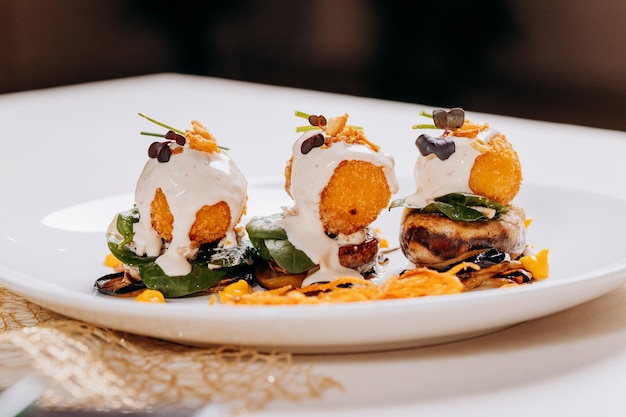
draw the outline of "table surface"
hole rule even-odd
[[[622,400],[626,377],[626,294],[623,286],[607,295],[574,308],[481,337],[447,344],[387,352],[339,355],[294,356],[294,363],[313,366],[317,372],[331,376],[343,386],[343,390],[330,390],[319,399],[294,403],[276,403],[253,415],[416,416],[490,415],[503,412],[508,416],[557,413],[561,415],[625,415],[626,403]],[[293,138],[293,109],[330,114],[350,113],[357,120],[367,120],[367,133],[396,157],[397,171],[412,172],[414,159],[391,141],[383,142],[407,127],[393,123],[414,110],[416,123],[423,105],[385,102],[385,115],[371,114],[371,107],[379,108],[380,100],[174,74],[153,75],[5,95],[0,96],[0,119],[2,126],[4,151],[0,159],[0,191],[16,200],[41,180],[38,174],[54,167],[54,152],[75,152],[87,157],[75,158],[75,172],[114,166],[105,182],[87,177],[66,179],[74,186],[60,189],[69,205],[100,197],[107,187],[126,187],[118,192],[130,192],[141,169],[130,155],[146,153],[144,141],[129,141],[127,152],[105,146],[109,135],[126,135],[126,129],[141,130],[144,126],[136,115],[139,111],[177,126],[185,126],[191,118],[203,121],[219,139],[223,131],[242,141],[229,152],[234,160],[245,161],[262,155],[263,164],[239,164],[247,177],[266,177],[267,167],[284,166],[285,154],[268,149],[266,138],[273,135]],[[527,182],[584,189],[626,198],[624,153],[617,152],[601,155],[607,160],[598,173],[584,170],[588,150],[566,148],[572,137],[612,142],[612,149],[626,151],[626,133],[469,112],[472,119],[485,120],[505,133],[516,146],[522,160],[533,158],[533,170],[524,174]],[[20,158],[20,173],[9,172],[11,153],[28,151],[50,153],[50,166],[31,166],[27,158]],[[285,127],[280,118],[289,119]]]

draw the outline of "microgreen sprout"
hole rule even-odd
[[[434,123],[429,123],[431,124],[417,124],[412,126],[412,129],[435,129],[437,128]],[[433,119],[433,115],[426,112],[427,111],[421,110],[419,113],[420,116],[427,117],[431,119]]]
[[[450,132],[461,128],[465,121],[465,114],[463,109],[459,108],[454,108],[448,111],[441,109],[434,109],[430,115],[424,111],[420,111],[420,116],[426,117],[432,119],[435,124],[421,124],[413,125],[413,129],[444,129],[442,137],[436,137],[425,134],[420,135],[416,140],[415,144],[423,157],[434,153],[441,161],[448,159],[456,150],[455,141],[445,138]]]
[[[296,110],[295,112],[295,116],[298,117],[308,119],[310,115],[306,113]]]
[[[296,127],[296,132],[302,132],[320,129],[325,131],[325,127],[327,123],[326,118],[322,115],[312,115],[296,110],[294,116],[306,119],[309,123],[309,125],[300,126]]]
[[[159,137],[164,138],[166,134],[158,133],[151,132],[142,131],[141,130],[140,135],[147,136]]]
[[[174,131],[174,132],[184,136],[186,133],[182,131],[174,128],[158,121],[145,115],[141,113],[138,113],[138,115],[157,125],[169,130]],[[156,136],[156,134],[149,134],[152,136]],[[143,135],[146,132],[142,132]]]
[[[295,110],[295,116],[306,119],[310,124],[296,127],[296,132],[303,132],[320,129],[324,131],[328,120],[322,115],[311,115],[301,111]],[[352,126],[356,129],[362,130],[364,128],[360,126]]]
[[[427,117],[433,120],[434,124],[417,124],[412,126],[413,129],[443,129],[445,136],[449,131],[461,128],[465,120],[465,113],[463,109],[459,108],[454,108],[446,112],[444,109],[434,109],[431,114],[424,111],[420,111],[420,116]]]
[[[304,126],[300,126],[296,127],[296,132],[304,132],[314,130],[319,130],[320,128],[319,126],[303,125]]]
[[[185,136],[185,132],[158,121],[139,112],[138,115],[143,118],[155,124],[169,130],[165,133],[158,133],[142,131],[139,134],[145,136],[159,137],[168,140],[164,142],[153,142],[150,146],[148,152],[150,158],[155,158],[160,162],[168,162],[171,155],[171,151],[169,147],[170,142],[174,142],[181,146],[184,146],[186,142]],[[218,145],[218,148],[224,151],[230,150],[229,149]]]

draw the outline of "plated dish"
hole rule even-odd
[[[456,340],[486,333],[571,307],[606,293],[625,282],[626,259],[621,250],[626,242],[626,227],[613,221],[626,209],[626,200],[590,191],[527,182],[517,195],[518,179],[514,179],[515,203],[534,219],[528,233],[528,242],[540,248],[549,247],[551,251],[550,278],[533,284],[433,297],[380,300],[373,302],[285,306],[211,304],[207,296],[172,298],[165,304],[140,303],[100,294],[94,290],[93,281],[111,270],[102,263],[108,252],[105,235],[113,214],[136,204],[136,195],[104,192],[100,198],[66,204],[62,193],[47,193],[47,199],[39,198],[41,184],[19,195],[19,204],[3,207],[5,215],[0,220],[0,284],[32,301],[59,313],[106,327],[189,344],[239,344],[304,353],[367,351],[417,346]],[[384,264],[374,279],[383,280],[413,266],[406,257],[412,251],[399,249],[405,236],[401,232],[403,209],[382,210],[371,225],[389,244],[389,262]],[[293,203],[285,189],[285,178],[247,178],[247,213],[239,223],[246,224],[252,216],[272,215],[278,208]],[[167,139],[172,147],[157,143],[148,152],[153,160],[148,168],[176,159],[183,140],[175,135]],[[393,191],[397,198],[415,195],[416,187],[408,170],[402,170]],[[314,134],[304,136],[293,146],[300,154],[315,154],[322,145]],[[240,204],[232,212],[225,232],[226,240],[233,241],[232,227],[243,211]],[[164,268],[177,271],[187,260],[165,258]],[[420,209],[423,204],[404,198],[404,210]],[[94,171],[101,176],[93,183],[106,184],[107,171]],[[58,183],[62,188],[75,186],[75,171],[67,183]],[[488,203],[477,211],[491,216],[492,203]],[[592,223],[586,219],[601,206],[604,216],[594,216]],[[426,145],[438,147],[440,138],[426,139]],[[199,205],[214,206],[218,202],[202,200]],[[170,229],[171,242],[180,241]],[[431,153],[418,145],[423,157]],[[58,172],[69,172],[60,164]],[[241,195],[231,201],[244,202]],[[445,160],[450,154],[436,156]],[[167,235],[167,227],[158,232]],[[294,157],[292,171],[297,171]],[[193,130],[205,131],[199,125]],[[21,207],[37,207],[22,211]],[[161,189],[163,196],[170,191]]]
[[[284,171],[285,191],[293,201],[270,216],[254,214],[247,222],[241,222],[248,202],[247,180],[235,162],[224,152],[211,132],[198,121],[191,121],[192,128],[180,130],[138,113],[167,132],[140,134],[162,138],[148,146],[148,159],[137,182],[133,207],[115,215],[106,232],[109,253],[106,263],[116,270],[96,280],[96,289],[103,294],[150,302],[163,302],[167,299],[219,292],[219,302],[229,304],[305,304],[406,298],[450,294],[476,289],[528,284],[549,277],[548,249],[535,253],[525,240],[529,222],[523,209],[512,204],[522,184],[522,170],[517,152],[502,133],[485,123],[479,125],[467,119],[463,108],[420,113],[434,122],[413,127],[441,130],[437,137],[423,132],[414,143],[419,151],[414,172],[416,192],[389,204],[391,196],[399,191],[394,158],[366,136],[363,128],[348,123],[348,114],[328,118],[298,111],[294,114],[308,123],[295,129],[303,134],[295,141]],[[392,248],[373,225],[383,210],[403,207],[399,245]],[[379,270],[387,261],[387,254],[399,249],[411,264],[401,271],[385,277]]]
[[[525,184],[517,199],[535,219],[528,237],[537,244],[551,247],[551,278],[533,285],[434,297],[322,306],[210,306],[206,297],[185,298],[162,304],[137,303],[95,294],[91,279],[107,272],[101,261],[107,252],[101,240],[112,210],[132,201],[132,195],[119,195],[86,202],[61,209],[60,201],[43,202],[50,209],[46,217],[30,217],[19,231],[9,225],[10,219],[1,219],[0,227],[4,234],[0,248],[5,257],[0,267],[0,283],[9,289],[53,311],[110,328],[193,345],[240,344],[299,353],[354,352],[419,346],[461,339],[490,332],[574,306],[609,292],[624,282],[626,259],[621,250],[626,242],[626,226],[611,221],[626,210],[626,201],[615,197],[567,188]],[[275,204],[285,200],[281,179],[250,179],[250,212],[270,214]],[[392,240],[396,237],[400,211],[382,212],[376,224],[384,236]],[[406,259],[395,251],[386,267],[386,273],[394,273],[406,266]],[[599,205],[605,208],[606,215],[587,222],[579,220]],[[399,178],[400,189],[411,189],[411,178]],[[577,239],[564,232],[575,223]],[[38,254],[38,262],[31,262],[33,250]],[[616,232],[608,235],[604,232],[610,228]]]

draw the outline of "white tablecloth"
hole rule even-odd
[[[204,121],[218,138],[225,133],[240,141],[229,151],[248,177],[266,177],[269,167],[284,166],[286,152],[275,152],[280,141],[290,150],[294,126],[278,121],[281,114],[291,118],[294,110],[332,114],[349,113],[367,126],[368,135],[396,156],[397,170],[411,175],[415,156],[390,138],[405,136],[406,126],[394,124],[412,110],[418,123],[420,106],[406,103],[384,103],[385,114],[371,114],[382,102],[376,100],[173,74],[156,75],[5,95],[0,96],[0,130],[3,144],[0,159],[2,204],[15,206],[23,195],[37,189],[43,199],[61,192],[68,205],[119,193],[131,192],[142,165],[137,163],[137,155],[145,155],[146,142],[132,138],[146,126],[136,114],[142,112],[177,126],[186,126],[191,118]],[[321,398],[300,403],[276,402],[257,415],[286,416],[330,415],[353,416],[418,416],[499,415],[528,417],[532,415],[625,416],[624,388],[626,384],[626,292],[622,287],[604,296],[571,309],[488,335],[454,343],[396,351],[342,355],[294,356],[296,364],[310,365],[341,383],[343,390],[330,390]],[[472,113],[468,115],[502,130],[515,145],[523,162],[532,160],[531,169],[525,171],[525,182],[592,190],[626,199],[626,163],[626,133]],[[46,186],[46,170],[55,170],[55,155],[60,152],[73,152],[72,168],[63,179],[72,186],[57,184]],[[126,150],[107,146],[107,137],[129,135]],[[48,153],[49,163],[45,166],[31,164],[28,154],[34,152]],[[105,166],[110,167],[107,177],[89,174]],[[574,224],[569,232],[572,239],[581,239]],[[269,136],[279,138],[271,144],[265,139]],[[570,143],[589,143],[585,146],[571,147]],[[245,163],[261,159],[263,163]],[[23,207],[27,212],[37,207]]]

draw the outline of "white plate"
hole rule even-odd
[[[539,249],[550,248],[551,278],[528,286],[426,298],[333,305],[298,306],[209,306],[209,297],[197,297],[155,305],[99,295],[93,291],[93,280],[110,271],[101,264],[107,252],[103,230],[116,212],[127,208],[133,203],[131,194],[95,200],[59,209],[53,203],[44,218],[24,212],[18,224],[10,216],[0,219],[0,251],[3,255],[0,267],[0,284],[32,301],[59,313],[101,326],[188,344],[231,344],[309,353],[369,351],[425,345],[461,339],[489,332],[566,309],[604,294],[620,285],[626,278],[626,258],[622,250],[626,245],[626,223],[613,221],[626,211],[626,201],[615,197],[559,187],[525,184],[516,201],[534,220],[529,231],[529,242]],[[279,180],[251,181],[249,214],[269,214],[288,201]],[[396,242],[400,209],[382,213],[377,224],[392,243]],[[407,264],[401,253],[395,253],[385,273],[398,272]],[[47,204],[31,196],[32,201],[22,201],[22,205]],[[601,206],[605,213],[590,220],[590,215]]]

